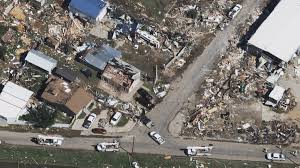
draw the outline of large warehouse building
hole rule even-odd
[[[282,61],[287,62],[293,57],[300,46],[300,0],[281,0],[270,15],[268,17],[262,24],[248,42],[248,44],[260,49],[266,53],[276,57]]]

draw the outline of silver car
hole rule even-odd
[[[228,16],[231,20],[232,19],[239,13],[242,8],[242,5],[238,4],[236,4],[228,14]]]
[[[267,153],[266,156],[267,161],[268,160],[281,161],[285,161],[285,155],[280,153]]]
[[[153,131],[149,133],[149,136],[160,145],[164,144],[165,142],[165,141],[162,137],[162,136],[157,133],[158,132]]]

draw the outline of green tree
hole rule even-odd
[[[22,120],[28,121],[28,122],[33,124],[35,127],[42,128],[46,128],[54,124],[56,116],[57,116],[57,112],[56,110],[49,107],[45,105],[41,105],[36,108],[30,108],[28,113],[22,116],[21,117]]]

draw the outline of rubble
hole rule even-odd
[[[13,29],[9,28],[7,32],[1,37],[1,40],[5,43],[12,42],[13,38],[16,34],[16,33]]]
[[[10,15],[11,15],[17,19],[21,21],[25,21],[26,16],[25,15],[22,9],[20,8],[22,7],[16,6],[10,11]]]
[[[163,98],[167,93],[170,88],[170,84],[160,84],[155,87],[153,89],[154,92],[158,98]]]
[[[278,84],[278,80],[287,73],[285,64],[277,64],[267,58],[261,57],[257,59],[256,56],[250,55],[240,48],[237,48],[238,36],[234,36],[230,42],[226,55],[222,55],[221,61],[217,64],[217,68],[207,77],[204,83],[201,87],[201,91],[197,98],[201,100],[196,106],[188,107],[187,121],[180,135],[204,137],[208,139],[221,140],[227,139],[231,141],[252,143],[259,144],[291,144],[296,140],[297,126],[295,123],[278,120],[268,121],[262,121],[258,114],[259,109],[252,109],[259,104],[271,105],[270,110],[280,113],[286,113],[292,110],[296,105],[296,99],[289,89],[282,89]],[[217,12],[211,16],[207,13],[202,14],[205,23],[208,27],[220,23],[221,17]],[[240,29],[241,35],[247,31],[247,27],[245,26]],[[269,101],[271,96],[276,101]],[[253,107],[248,102],[255,102]],[[240,103],[243,107],[237,107]]]

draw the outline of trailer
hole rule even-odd
[[[42,135],[38,135],[37,139],[36,137],[37,144],[43,145],[54,146],[61,146],[64,140],[64,138],[60,136],[43,135]]]
[[[186,151],[186,155],[191,156],[207,156],[211,155],[211,150],[212,152],[213,146],[211,145],[207,146],[188,146],[185,151]]]
[[[119,141],[115,140],[112,142],[106,142],[98,143],[96,147],[97,151],[102,152],[117,152],[119,151],[120,143]]]

